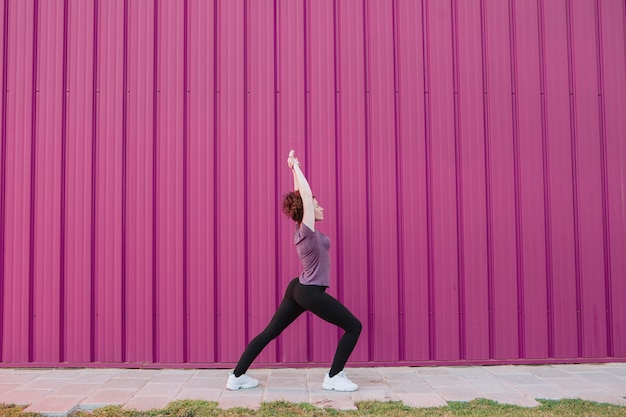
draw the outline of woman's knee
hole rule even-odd
[[[361,333],[362,329],[362,323],[355,317],[353,317],[353,319],[350,324],[345,330],[348,332],[358,335]]]

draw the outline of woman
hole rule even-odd
[[[313,196],[310,186],[300,167],[293,150],[289,152],[288,165],[292,170],[294,179],[294,191],[283,197],[283,211],[296,222],[297,226],[294,238],[294,242],[304,270],[300,276],[291,281],[287,288],[281,304],[267,327],[251,341],[243,353],[234,371],[229,374],[227,388],[231,390],[256,387],[259,383],[256,379],[249,377],[245,373],[253,361],[268,343],[275,338],[300,315],[308,310],[326,321],[341,327],[345,332],[339,342],[330,371],[325,376],[322,386],[326,390],[347,391],[354,391],[358,389],[358,385],[349,380],[343,371],[346,362],[357,342],[362,326],[359,320],[337,300],[325,292],[329,284],[330,262],[329,255],[330,239],[315,228],[315,222],[323,220],[324,210]]]

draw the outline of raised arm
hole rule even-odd
[[[315,230],[315,209],[312,191],[307,179],[301,169],[299,161],[294,155],[294,151],[293,150],[289,152],[288,164],[292,170],[294,179],[294,190],[299,190],[303,205],[303,218],[302,223],[308,226],[311,230]]]

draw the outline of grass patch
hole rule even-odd
[[[391,417],[420,416],[450,417],[455,416],[482,417],[496,417],[500,416],[523,417],[537,416],[546,417],[585,416],[609,417],[626,416],[626,407],[573,399],[557,400],[538,400],[542,406],[527,408],[498,403],[485,399],[477,399],[469,402],[450,402],[448,406],[435,408],[411,408],[398,401],[391,402],[365,401],[357,403],[358,410],[342,411],[328,408],[322,409],[306,403],[296,404],[280,401],[262,404],[260,410],[253,410],[238,408],[225,410],[218,408],[217,403],[197,400],[174,401],[163,409],[138,412],[129,410],[124,410],[119,406],[108,406],[90,412],[82,411],[74,413],[72,417],[215,417],[256,416],[260,417],[279,416],[309,417],[334,416],[344,417],[353,416],[387,416]],[[36,414],[21,412],[26,407],[0,404],[0,416],[14,417],[36,416]]]

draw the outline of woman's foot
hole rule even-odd
[[[258,386],[258,380],[250,377],[245,374],[243,374],[237,378],[232,371],[231,373],[230,371],[228,380],[226,386],[227,389],[231,390],[235,390],[253,388]]]
[[[333,377],[329,377],[328,372],[326,375],[322,387],[327,390],[332,390],[344,392],[349,392],[358,390],[358,385],[354,383],[345,375],[344,371],[341,371]]]

